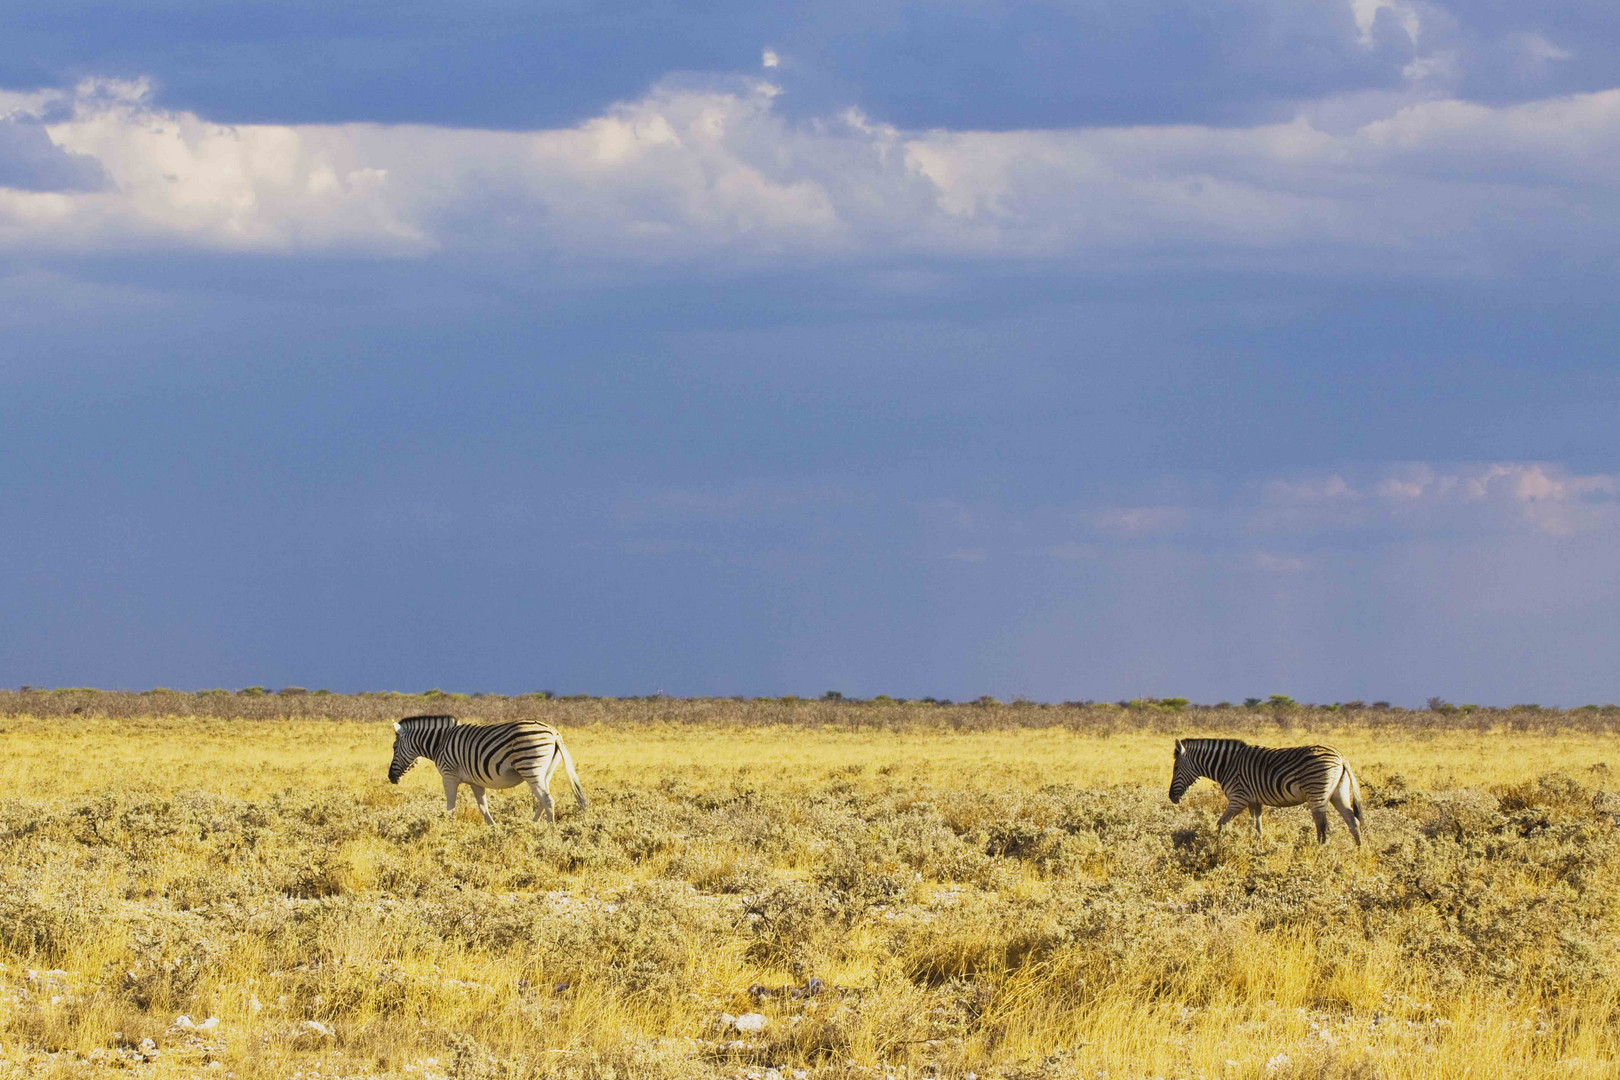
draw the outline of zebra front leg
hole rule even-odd
[[[1216,827],[1217,835],[1221,832],[1225,825],[1246,808],[1246,803],[1234,800],[1229,802],[1228,808],[1218,819]]]
[[[1258,803],[1252,803],[1248,808],[1251,814],[1253,825],[1257,838],[1263,838],[1261,819],[1262,809],[1262,805]]]
[[[477,807],[487,823],[493,826],[495,823],[487,804],[487,794],[486,789],[480,786],[469,784]]]
[[[449,776],[441,776],[447,805],[446,815],[453,815],[456,807],[457,799],[457,790],[459,786],[459,780]]]

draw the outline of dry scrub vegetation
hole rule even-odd
[[[280,1077],[829,1077],[1590,1077],[1615,1075],[1620,1023],[1620,743],[1613,711],[1433,712],[902,705],[819,702],[570,701],[277,695],[101,695],[0,692],[0,1076]],[[583,814],[564,804],[555,828],[530,825],[527,794],[494,793],[495,830],[464,808],[450,820],[430,765],[388,786],[389,720],[425,706],[488,719],[533,714],[561,725],[594,804]],[[1268,836],[1211,831],[1221,800],[1206,782],[1180,808],[1168,804],[1169,732],[1334,742],[1357,766],[1368,808],[1369,846],[1357,851],[1336,821],[1328,847],[1315,846],[1304,810],[1268,812]]]

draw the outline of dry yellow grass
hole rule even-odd
[[[425,762],[396,789],[384,780],[392,730],[351,720],[5,717],[0,821],[0,1075],[91,1075],[112,1062],[160,1076],[398,1075],[763,1076],[769,1067],[833,1077],[907,1067],[910,1076],[1611,1077],[1620,1040],[1620,833],[1604,799],[1620,766],[1620,739],[1602,731],[1531,732],[1314,726],[1253,741],[1329,741],[1353,760],[1369,800],[1370,844],[1358,852],[1336,824],[1327,848],[1314,846],[1303,810],[1269,814],[1265,841],[1234,827],[1217,842],[1208,784],[1179,808],[1168,805],[1169,741],[1162,733],[1031,728],[974,731],[693,723],[578,723],[563,730],[594,804],[582,815],[566,800],[556,829],[530,826],[527,794],[495,793],[498,830],[485,827],[465,801],[457,820],[444,820],[438,780]],[[719,1031],[716,1017],[756,1011],[769,1019],[759,1034]],[[176,1015],[220,1020],[204,1034],[173,1028]],[[1222,715],[1203,713],[1186,730],[1217,734]]]

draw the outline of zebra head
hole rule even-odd
[[[430,756],[437,741],[437,735],[455,724],[454,718],[446,716],[414,716],[394,723],[395,735],[392,758],[388,773],[389,782],[397,785],[402,777],[415,763],[419,757]]]
[[[413,765],[420,755],[414,748],[415,739],[412,733],[406,731],[399,722],[394,722],[394,729],[396,733],[394,742],[392,759],[388,772],[388,778],[391,784],[398,784],[401,778]]]
[[[1178,739],[1175,745],[1174,769],[1169,791],[1170,802],[1177,805],[1186,792],[1200,778],[1200,768],[1194,763],[1191,749],[1184,740]]]

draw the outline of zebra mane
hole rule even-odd
[[[429,714],[407,717],[395,722],[395,731],[410,731],[415,732],[444,730],[454,726],[458,722],[454,716],[439,714]]]
[[[1224,745],[1239,746],[1249,746],[1244,740],[1232,738],[1189,738],[1179,740],[1183,745],[1188,747],[1207,748]]]

